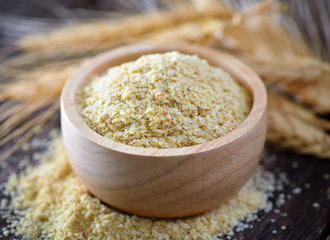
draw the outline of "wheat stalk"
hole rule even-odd
[[[293,102],[282,96],[269,92],[268,93],[268,119],[267,140],[278,145],[291,148],[298,152],[302,153],[311,154],[323,158],[330,158],[330,136],[324,129],[330,129],[330,122],[326,120],[317,117],[310,111],[298,104]]]
[[[309,57],[298,57],[280,60],[275,59],[271,61],[254,60],[246,61],[251,65],[267,84],[276,85],[280,87],[280,88],[293,96],[300,101],[311,106],[316,112],[325,114],[330,112],[330,65],[315,58]]]
[[[44,125],[54,114],[58,109],[60,104],[58,98],[50,107],[38,116],[32,120],[31,119],[30,123],[18,129],[6,137],[6,139],[2,139],[1,141],[1,145],[12,139],[17,136],[20,136],[17,142],[10,147],[4,154],[0,156],[0,163],[7,159],[10,156],[24,143],[28,141],[31,137],[41,129]],[[20,135],[23,133],[24,133],[21,137]],[[29,129],[29,125],[31,126]]]
[[[47,61],[59,61],[69,58],[77,58],[96,55],[99,52],[123,45],[136,42],[140,39],[147,38],[148,34],[170,28],[208,16],[212,16],[223,19],[227,19],[232,17],[232,13],[220,2],[211,8],[199,9],[199,6],[189,5],[182,7],[175,8],[172,10],[154,13],[147,15],[139,15],[127,18],[120,21],[110,20],[112,21],[95,21],[91,23],[77,23],[67,27],[56,29],[50,33],[33,35],[22,38],[17,43],[18,47],[26,52],[17,57],[4,62],[0,71],[1,75],[6,73],[9,68],[23,68],[31,67],[31,65],[41,64]]]
[[[37,99],[36,101],[47,98],[51,99],[55,99],[59,97],[62,88],[66,81],[77,69],[86,59],[78,59],[73,64],[70,60],[70,63],[65,62],[60,64],[50,64],[46,66],[42,69],[37,69],[35,70],[22,72],[16,75],[14,82],[6,83],[1,84],[0,93],[0,100],[12,100],[16,101],[18,100],[31,101],[31,99]]]
[[[47,52],[51,51],[62,52],[75,48],[86,48],[86,51],[97,48],[104,43],[107,42],[119,41],[121,39],[125,39],[132,38],[158,30],[171,27],[207,16],[216,16],[220,18],[230,18],[232,14],[226,8],[217,6],[211,9],[198,10],[193,6],[186,6],[181,8],[163,12],[157,12],[153,14],[133,16],[121,21],[103,21],[81,24],[77,24],[73,26],[54,30],[53,32],[41,35],[34,35],[22,39],[18,42],[18,46],[25,51],[43,51]]]
[[[76,70],[80,64],[76,63],[76,65],[70,65],[66,67],[60,68],[63,64],[52,66],[48,66],[50,69],[46,67],[44,71],[39,70],[29,71],[18,76],[19,80],[13,83],[1,85],[0,100],[10,100],[0,106],[2,112],[0,122],[2,122],[0,129],[0,146],[4,144],[23,133],[24,134],[0,159],[4,159],[13,153],[20,145],[34,135],[42,126],[59,108],[58,100],[63,86],[66,81]],[[38,110],[48,107],[43,113],[35,114]],[[25,120],[30,117],[29,121]]]

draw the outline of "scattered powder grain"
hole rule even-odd
[[[194,217],[172,220],[158,220],[126,214],[111,208],[90,195],[81,184],[70,168],[63,146],[62,139],[58,138],[54,142],[53,150],[44,157],[39,166],[33,167],[18,175],[11,176],[3,191],[10,197],[10,201],[2,201],[1,206],[1,217],[7,217],[8,227],[2,230],[5,235],[10,233],[23,236],[27,239],[148,239],[210,239],[220,236],[227,235],[226,239],[234,233],[232,228],[236,226],[241,231],[252,226],[238,220],[245,218],[246,222],[257,219],[256,211],[267,207],[267,192],[274,191],[273,175],[265,174],[264,170],[257,170],[243,189],[227,203],[216,209]],[[15,212],[16,218],[11,214]]]
[[[316,202],[315,202],[311,205],[315,208],[319,208],[320,206],[320,204]]]
[[[249,114],[251,106],[251,98],[245,88],[238,83],[226,72],[219,68],[210,66],[208,62],[196,56],[187,55],[176,52],[169,52],[162,54],[152,54],[143,56],[135,61],[126,63],[109,69],[104,75],[92,79],[78,94],[76,99],[78,110],[90,127],[99,134],[125,144],[149,148],[173,148],[189,146],[213,140],[228,133],[237,127]]]

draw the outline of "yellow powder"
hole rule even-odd
[[[91,128],[101,135],[122,143],[134,146],[150,148],[173,148],[189,146],[213,140],[228,133],[237,127],[248,115],[251,105],[251,99],[245,88],[240,85],[226,72],[219,68],[210,66],[208,62],[196,56],[187,55],[176,52],[169,52],[162,54],[152,54],[143,56],[135,61],[126,63],[109,69],[104,75],[92,79],[88,85],[83,88],[76,98],[79,112]]]
[[[17,235],[21,235],[28,239],[106,239],[206,239],[232,232],[231,228],[241,219],[265,206],[266,199],[265,190],[260,190],[258,177],[261,173],[257,171],[244,188],[230,201],[216,209],[194,217],[172,220],[158,220],[140,217],[123,213],[112,208],[102,203],[97,199],[90,195],[74,174],[71,169],[66,156],[61,138],[57,138],[53,150],[46,157],[39,166],[29,169],[26,173],[12,176],[6,186],[6,192],[11,198],[10,204],[2,208],[14,210],[20,216],[16,219],[9,219],[10,224],[9,231]]]

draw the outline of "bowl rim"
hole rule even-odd
[[[169,44],[163,43],[139,43],[116,48],[105,52],[95,57],[83,64],[73,76],[69,78],[62,89],[61,98],[61,114],[66,116],[72,127],[83,137],[104,148],[121,153],[147,157],[147,156],[168,157],[187,155],[206,152],[233,142],[249,132],[262,120],[265,114],[267,105],[267,93],[264,84],[257,74],[249,67],[235,57],[221,51],[207,47],[194,44],[182,43],[173,43]],[[225,135],[205,143],[186,147],[163,149],[136,147],[117,142],[109,138],[100,135],[90,128],[84,121],[78,112],[75,103],[76,93],[83,83],[92,77],[95,73],[99,74],[109,68],[109,62],[114,61],[120,62],[111,66],[115,66],[128,61],[122,61],[122,59],[127,59],[128,55],[133,60],[145,54],[167,52],[169,51],[177,51],[187,54],[196,55],[207,60],[211,65],[220,67],[229,73],[239,82],[247,88],[252,98],[252,106],[250,112],[243,122],[232,131]],[[221,60],[221,67],[218,61]]]

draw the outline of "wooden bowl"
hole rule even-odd
[[[63,89],[61,99],[61,116],[62,132],[68,157],[74,171],[90,192],[104,202],[116,208],[132,214],[150,217],[167,218],[185,217],[204,212],[218,206],[229,198],[236,194],[247,181],[258,163],[264,146],[266,131],[266,110],[267,100],[265,87],[259,77],[247,66],[235,58],[216,50],[200,46],[184,44],[152,44],[148,43],[123,47],[109,51],[93,59],[83,66],[66,84]],[[188,54],[196,54],[208,60],[211,65],[218,66],[224,69],[247,88],[253,97],[253,105],[250,113],[243,123],[227,135],[206,143],[189,147],[170,149],[158,149],[135,147],[119,143],[98,134],[88,127],[76,110],[75,97],[77,91],[91,76],[100,74],[110,67],[134,60],[144,54],[165,52],[173,50]]]

